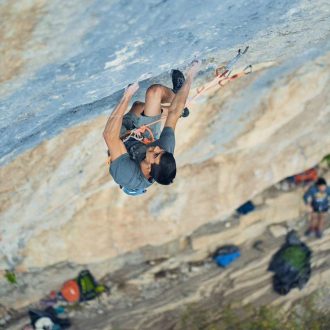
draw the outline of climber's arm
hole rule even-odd
[[[117,158],[123,154],[127,153],[126,147],[120,138],[120,132],[122,124],[123,117],[128,107],[130,101],[132,97],[139,87],[137,83],[129,86],[126,90],[122,98],[119,103],[115,109],[111,114],[106,124],[103,134],[104,139],[108,147],[111,157],[111,162]]]

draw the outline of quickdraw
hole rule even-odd
[[[252,65],[249,65],[239,72],[231,76],[232,71],[233,67],[238,61],[248,50],[250,46],[247,46],[243,51],[239,49],[236,55],[233,59],[229,61],[227,65],[221,66],[216,69],[215,74],[215,78],[207,84],[197,89],[196,94],[191,98],[187,101],[187,106],[198,97],[204,93],[211,88],[218,86],[222,87],[231,81],[241,77],[248,74],[252,72]],[[163,115],[161,118],[155,121],[137,128],[128,131],[125,135],[121,136],[122,141],[125,142],[129,139],[132,138],[145,144],[148,144],[155,141],[154,136],[150,127],[159,122],[167,118]],[[110,165],[111,157],[109,156],[107,163]],[[149,134],[149,138],[144,135],[147,131]],[[168,106],[167,104],[163,104],[163,106]]]
[[[228,62],[228,64],[217,68],[215,72],[215,77],[212,81],[201,87],[197,89],[196,93],[193,97],[189,99],[186,105],[188,107],[191,102],[211,88],[215,86],[221,86],[221,87],[225,85],[229,82],[236,79],[248,74],[252,72],[252,64],[243,69],[244,70],[231,76],[230,75],[232,71],[233,67],[238,61],[248,50],[250,46],[247,46],[243,51],[239,49],[236,55],[233,59]],[[163,116],[157,120],[146,125],[145,126],[149,127],[167,118]],[[132,131],[135,131],[139,129],[134,129],[127,133],[131,134]],[[170,104],[161,104],[164,106],[168,106]],[[125,139],[126,137],[128,135],[125,135]]]
[[[242,71],[235,74],[231,76],[227,75],[223,77],[225,78],[219,79],[218,85],[223,86],[227,84],[229,82],[236,79],[248,74],[250,74],[252,71],[252,65],[249,65],[242,70]],[[221,72],[226,67],[220,67],[216,69],[216,73]],[[229,75],[231,72],[232,71],[229,71]],[[218,74],[217,74],[218,76],[220,75]]]
[[[145,144],[148,144],[154,142],[155,140],[152,130],[148,126],[144,125],[140,127],[130,131],[128,132],[130,133],[123,138],[123,142],[125,142],[132,138]],[[145,135],[146,131],[149,135],[149,137],[146,137]]]

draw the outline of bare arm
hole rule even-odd
[[[123,117],[128,107],[130,101],[132,97],[139,87],[137,83],[136,83],[129,86],[126,90],[122,98],[119,103],[115,109],[111,114],[106,124],[103,134],[104,139],[108,147],[109,151],[111,155],[111,159],[112,161],[119,157],[127,152],[126,148],[124,144],[120,138],[120,132],[122,124]]]
[[[196,61],[192,63],[192,65],[187,74],[187,77],[184,84],[175,96],[168,110],[168,115],[165,123],[165,127],[170,127],[175,129],[177,122],[181,115],[186,103],[192,83],[194,78],[198,71],[200,67],[200,62]]]

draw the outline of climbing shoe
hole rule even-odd
[[[182,112],[181,117],[184,118],[188,117],[190,113],[189,109],[188,109],[186,106]]]
[[[174,69],[171,73],[172,81],[173,86],[172,91],[176,94],[180,89],[183,85],[185,81],[185,78],[182,72],[178,70]]]

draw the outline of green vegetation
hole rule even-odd
[[[5,275],[5,277],[10,284],[17,284],[17,280],[16,275],[13,271],[6,270]]]
[[[330,154],[326,156],[325,156],[322,161],[322,163],[326,164],[330,169]]]
[[[325,311],[316,308],[313,296],[303,300],[287,314],[280,312],[279,308],[262,306],[264,307],[256,308],[249,306],[242,310],[234,309],[229,306],[217,313],[213,311],[203,311],[199,309],[195,305],[191,305],[185,309],[181,316],[180,321],[175,328],[175,330],[307,330],[328,330],[330,323],[330,315],[329,310]]]

